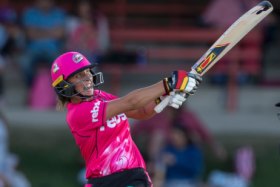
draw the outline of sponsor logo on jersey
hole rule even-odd
[[[100,103],[102,102],[98,101],[96,102],[95,102],[93,107],[91,111],[90,111],[92,118],[92,122],[98,122],[98,114],[100,106]]]
[[[125,114],[123,113],[124,114],[120,114],[116,116],[115,116],[108,120],[106,122],[107,127],[111,128],[115,128],[117,125],[123,121],[127,120],[127,118]],[[105,131],[105,127],[103,126],[101,126],[100,129],[100,131]]]
[[[107,121],[107,125],[109,128],[113,128],[117,126],[116,125],[120,123],[122,121],[126,120],[127,118],[125,114],[120,114],[116,116],[115,116],[108,120]]]

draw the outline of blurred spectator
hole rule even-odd
[[[3,73],[4,73],[7,62],[8,61],[13,61],[14,56],[18,53],[21,48],[22,50],[24,46],[24,42],[22,40],[23,36],[22,32],[21,32],[17,22],[17,15],[14,9],[7,3],[4,6],[3,3],[0,7],[0,105],[2,105],[4,101],[3,100],[4,89],[3,82]]]
[[[31,185],[27,179],[24,175],[24,174],[17,170],[17,167],[19,163],[19,160],[17,156],[9,152],[8,141],[9,138],[8,133],[7,121],[5,117],[1,111],[0,110],[0,187],[1,187],[1,185],[4,185],[4,187],[31,187]]]
[[[228,172],[217,170],[212,171],[209,176],[208,183],[211,187],[217,187],[215,186],[222,187],[249,187],[251,186],[251,182],[255,172],[255,157],[254,152],[251,146],[244,146],[237,149],[235,154],[234,157],[234,167],[232,172]]]
[[[259,0],[212,0],[209,4],[204,13],[202,14],[201,19],[203,25],[225,29],[227,28],[243,14],[255,6],[260,2],[262,1]],[[271,14],[263,20],[259,25],[258,28],[262,30],[265,35],[264,36],[264,43],[268,42],[276,33],[275,34],[274,27],[275,27],[277,23],[277,19],[275,15]],[[226,7],[230,7],[231,8],[226,8]]]
[[[235,168],[234,169],[237,174],[238,175],[243,178],[249,185],[255,173],[256,166],[255,165],[255,157],[253,149],[251,146],[242,146],[237,149],[236,152],[234,159],[234,164]]]
[[[87,0],[77,1],[78,4],[74,7],[76,9],[72,15],[70,15],[67,21],[67,25],[66,29],[69,36],[66,46],[67,50],[78,51],[88,56],[90,60],[95,60],[96,57],[105,53],[106,53],[109,47],[109,28],[108,24],[107,19],[100,11],[94,9],[92,5],[91,1]]]
[[[277,116],[280,121],[280,112],[277,112]],[[276,107],[280,107],[280,102],[278,103],[275,104]]]
[[[128,64],[135,63],[146,63],[146,56],[143,56],[145,50],[139,50],[131,51],[119,49],[112,48],[110,41],[110,33],[109,24],[106,16],[99,10],[94,8],[92,2],[88,0],[83,0],[79,1],[73,14],[70,15],[67,21],[67,32],[69,36],[67,40],[66,45],[67,50],[74,51],[78,51],[88,56],[90,60],[101,64],[108,63]]]
[[[196,187],[200,185],[202,181],[202,176],[204,168],[203,153],[199,146],[192,141],[191,136],[186,128],[182,125],[180,121],[175,121],[170,130],[169,135],[169,140],[160,155],[159,162],[157,170],[157,175],[161,172],[163,172],[162,177],[165,182],[164,187]]]
[[[21,63],[23,70],[25,74],[26,80],[28,87],[32,86],[34,75],[38,66],[45,66],[49,68],[51,64],[55,57],[62,52],[64,44],[66,15],[64,11],[56,6],[54,0],[35,0],[33,5],[24,10],[22,17],[22,21],[23,27],[27,37],[26,52],[25,58]]]
[[[210,173],[208,183],[210,187],[249,187],[249,186],[244,179],[234,173],[230,172],[226,172],[217,170],[215,170]]]
[[[214,27],[225,28],[229,27],[229,26],[243,14],[247,11],[253,7],[258,4],[259,0],[211,0],[208,6],[205,11],[202,15],[202,22],[206,25]]]
[[[85,176],[86,176],[86,168],[84,167],[78,172],[77,179],[78,183],[82,186],[82,185],[86,184],[87,180]]]
[[[10,186],[5,177],[1,175],[3,174],[0,174],[0,175],[0,187],[10,187]]]
[[[6,36],[6,32],[4,27],[0,24],[0,47],[1,51],[0,58],[0,105],[2,105],[3,101],[3,95],[4,91],[3,78],[4,68],[5,64],[5,60],[2,55],[2,51],[3,45],[5,45]]]
[[[208,145],[211,149],[216,157],[217,158],[223,161],[226,159],[226,152],[224,148],[216,141],[212,135],[202,123],[197,116],[186,107],[182,107],[177,110],[175,109],[167,108],[161,113],[148,120],[137,122],[132,128],[132,132],[134,139],[147,163],[147,167],[152,176],[154,172],[155,162],[160,155],[160,151],[166,143],[169,133],[174,121],[178,121],[188,129],[188,134],[192,137],[190,137],[196,144],[201,145]]]
[[[8,153],[8,136],[7,127],[4,119],[1,115],[0,118],[0,187],[10,187],[10,185],[7,178],[4,174],[6,166],[6,160]],[[0,114],[2,115],[1,112]]]

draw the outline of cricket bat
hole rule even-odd
[[[250,31],[270,13],[272,12],[273,8],[272,4],[268,1],[263,1],[258,4],[245,13],[230,26],[216,41],[202,56],[191,68],[190,73],[197,74],[202,76],[214,65],[231,49]],[[167,96],[153,109],[159,114],[169,103],[171,96]]]

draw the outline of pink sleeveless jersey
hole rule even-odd
[[[86,164],[86,178],[91,178],[104,176],[127,169],[140,167],[146,169],[144,161],[138,149],[132,139],[130,133],[130,129],[128,120],[125,114],[120,114],[106,121],[105,116],[107,101],[117,98],[116,97],[105,92],[96,90],[98,97],[94,100],[77,104],[69,103],[67,106],[68,110],[67,115],[67,122],[75,139],[76,143],[79,147]]]

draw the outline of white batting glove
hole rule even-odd
[[[174,93],[176,92],[172,92],[170,93],[171,97],[172,98],[170,98],[168,106],[170,106],[176,109],[180,108],[182,105],[186,100],[187,99],[184,95],[179,93],[180,92]]]
[[[199,85],[202,81],[202,77],[201,76],[190,73],[188,73],[189,79],[189,83],[187,84],[185,89],[189,95],[194,95],[195,91],[196,92]]]
[[[168,106],[172,107],[176,109],[180,108],[182,105],[186,100],[188,95],[184,94],[181,92],[173,92],[175,91],[169,93],[171,94],[169,95],[170,97],[168,104]],[[166,96],[162,96],[156,100],[156,102],[157,104],[161,102]],[[184,96],[185,95],[187,96]]]

